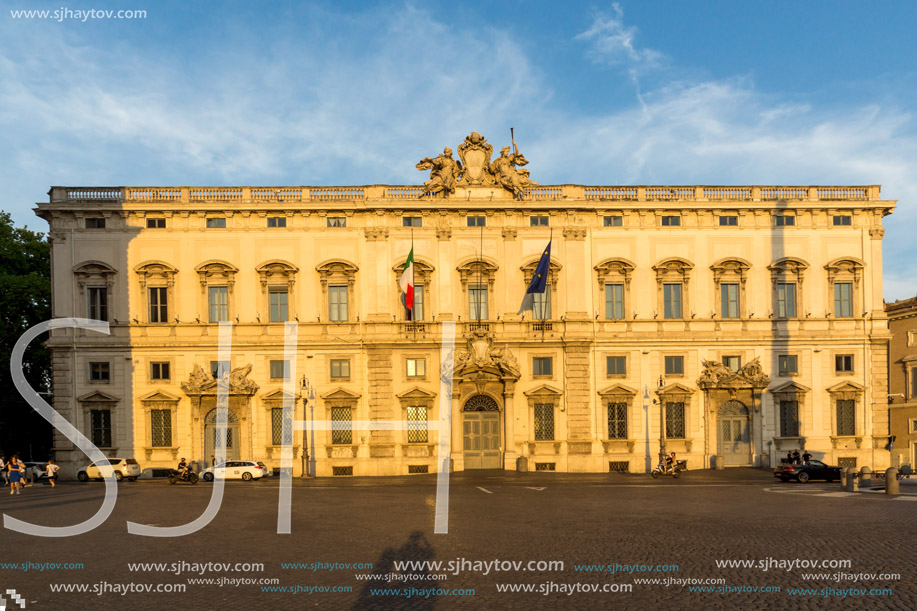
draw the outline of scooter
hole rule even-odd
[[[667,469],[664,463],[659,463],[651,472],[652,477],[655,479],[662,475],[670,475],[676,479],[680,477],[681,472],[681,468],[677,463],[671,467]]]
[[[194,472],[189,469],[183,476],[180,471],[172,469],[174,470],[170,470],[169,479],[170,484],[174,485],[179,482],[187,482],[193,484],[197,484],[199,480],[199,476]]]

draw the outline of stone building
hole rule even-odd
[[[917,466],[917,297],[886,304],[886,310],[891,338],[889,348],[889,404],[891,432],[894,437],[892,456],[892,466],[908,465]]]
[[[135,456],[144,468],[173,465],[180,457],[207,462],[214,446],[215,376],[222,366],[230,372],[229,454],[278,467],[283,381],[294,378],[297,420],[331,420],[345,429],[294,435],[294,474],[301,474],[312,456],[317,476],[402,474],[435,470],[438,433],[424,423],[439,419],[441,326],[456,321],[457,354],[451,403],[453,468],[513,468],[523,456],[531,469],[578,472],[645,471],[656,458],[661,439],[693,468],[709,468],[715,455],[729,465],[769,465],[789,450],[804,449],[832,464],[888,465],[887,324],[882,297],[882,220],[895,203],[881,200],[879,186],[544,186],[531,181],[522,155],[506,146],[494,161],[492,146],[474,132],[458,148],[461,164],[448,150],[417,165],[432,174],[423,186],[281,187],[53,187],[36,212],[49,223],[53,250],[53,316],[109,320],[110,336],[83,330],[55,330],[48,344],[53,352],[53,406],[108,455]],[[552,243],[546,293],[536,295],[533,312],[515,313],[549,239]],[[410,250],[414,248],[415,316],[407,321],[398,282]],[[232,362],[217,363],[217,321],[233,321]],[[345,430],[355,420],[404,420],[414,423],[405,431]],[[54,453],[70,472],[87,459],[59,434]],[[295,372],[284,364],[284,321],[298,321]]]

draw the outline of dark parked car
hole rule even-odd
[[[829,482],[840,479],[840,467],[833,466],[829,466],[817,460],[809,460],[808,463],[792,464],[783,464],[776,467],[773,475],[785,482],[794,479],[801,483],[805,483],[811,480],[825,480]]]

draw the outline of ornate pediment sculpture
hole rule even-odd
[[[424,195],[434,195],[442,193],[444,197],[455,192],[455,183],[459,180],[462,170],[461,162],[453,159],[451,149],[447,146],[441,155],[434,158],[426,157],[415,165],[418,170],[430,170],[430,179],[424,183]]]
[[[489,186],[495,184],[494,176],[490,169],[491,157],[494,148],[476,131],[470,134],[458,148],[459,155],[464,165],[462,177],[469,185],[482,185]]]
[[[195,365],[187,381],[180,384],[182,389],[187,395],[208,395],[217,393],[217,380],[205,372],[201,365]],[[260,388],[254,381],[249,379],[248,376],[252,369],[252,365],[248,364],[232,370],[229,374],[229,394],[252,395]]]
[[[521,372],[518,362],[509,349],[501,346],[494,346],[492,338],[485,333],[478,331],[468,339],[467,350],[456,352],[454,364],[454,376],[460,376],[475,371],[490,370],[495,375],[507,376],[516,379],[520,378]]]
[[[709,360],[703,361],[704,368],[698,381],[698,386],[704,389],[735,389],[748,388],[759,389],[766,388],[770,382],[769,377],[765,374],[758,358],[757,357],[735,372],[719,361]]]

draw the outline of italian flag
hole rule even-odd
[[[414,264],[413,245],[406,261],[400,280],[400,287],[403,293],[402,298],[405,307],[408,311],[408,320],[412,319],[414,300]]]

